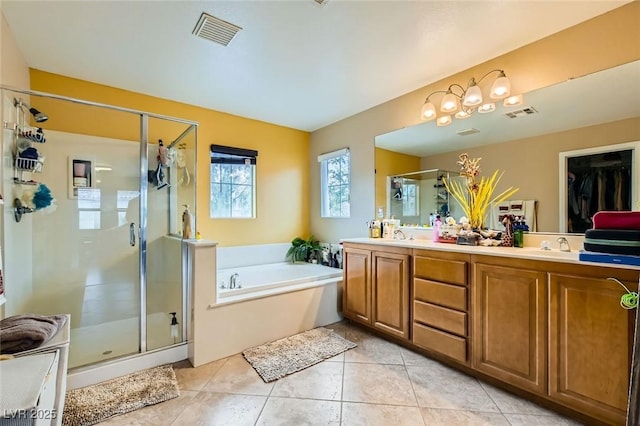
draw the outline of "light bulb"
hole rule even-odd
[[[463,101],[463,105],[469,107],[476,106],[482,103],[483,100],[481,88],[472,80],[472,84],[467,90]]]
[[[485,103],[478,108],[478,112],[481,113],[487,113],[491,112],[495,110],[495,103]]]
[[[429,101],[430,102],[425,102],[425,103],[422,108],[421,115],[422,119],[427,121],[432,120],[436,118],[436,110],[434,104]]]
[[[437,118],[437,126],[446,126],[450,124],[451,124],[452,120],[450,115],[445,115]]]
[[[490,97],[493,99],[504,99],[510,95],[510,82],[503,72],[501,72],[500,76],[495,80],[491,88]]]
[[[464,110],[459,110],[455,115],[456,118],[459,119],[465,119],[470,117],[471,115],[470,113]]]
[[[520,93],[520,95],[515,95],[505,98],[503,102],[503,106],[508,107],[518,106],[522,104],[523,102],[523,97]]]
[[[458,109],[458,98],[453,93],[449,91],[443,98],[440,109],[443,112],[452,112]]]

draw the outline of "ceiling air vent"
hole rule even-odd
[[[531,107],[527,107],[520,109],[516,110],[505,113],[506,116],[510,118],[516,118],[525,116],[538,113],[537,112],[537,110],[530,106]]]
[[[227,47],[228,45],[234,37],[242,28],[213,16],[203,12],[193,32],[193,34],[203,38],[220,44]]]
[[[470,129],[461,130],[456,132],[457,134],[461,136],[465,136],[477,133],[480,131],[474,128],[468,128]]]

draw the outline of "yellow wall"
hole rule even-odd
[[[388,212],[386,212],[387,205],[386,196],[386,180],[387,176],[412,172],[420,170],[420,157],[416,157],[379,148],[375,148],[376,198],[376,210],[379,206],[383,206],[385,210],[385,216],[388,216]]]
[[[306,236],[309,232],[309,173],[307,160],[309,153],[309,133],[202,108],[32,69],[31,74],[31,89],[38,91],[190,120],[198,122],[197,227],[203,238],[217,241],[224,246],[286,242],[297,236]],[[209,218],[209,148],[210,144],[216,144],[258,150],[256,219],[213,220]],[[49,115],[50,119],[43,127],[54,130],[75,132],[122,139],[135,139],[138,135],[131,131],[137,126],[137,117],[95,108],[81,107],[38,98],[38,107]],[[151,120],[149,128],[149,142],[155,142],[159,138],[171,140],[179,135],[175,133],[175,125],[163,125],[157,120]],[[55,109],[47,109],[48,104],[53,108],[55,103]],[[95,125],[97,119],[101,124]]]
[[[315,131],[311,135],[309,164],[313,167],[315,158],[319,153],[341,147],[345,141],[349,141],[353,169],[358,172],[352,179],[352,213],[349,219],[334,221],[319,217],[319,184],[316,175],[311,174],[311,232],[324,240],[337,240],[341,238],[367,236],[367,228],[363,225],[375,212],[376,201],[374,168],[375,164],[374,138],[378,135],[420,123],[420,110],[427,94],[482,74],[489,70],[498,68],[507,70],[514,93],[524,93],[564,81],[570,78],[588,74],[640,59],[640,1],[635,1],[496,58],[489,58],[483,63],[424,87],[406,94]],[[512,162],[502,153],[495,162],[499,167],[501,162]],[[451,162],[444,164],[433,164],[435,168],[452,169]],[[527,183],[515,180],[509,183],[522,188]],[[486,168],[490,170],[489,161],[485,155],[481,155]],[[529,178],[521,172],[516,179],[524,180]]]

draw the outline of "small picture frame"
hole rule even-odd
[[[71,157],[69,157],[68,184],[69,190],[68,195],[71,200],[77,198],[79,188],[90,188],[94,186],[94,170],[93,161],[86,159]]]

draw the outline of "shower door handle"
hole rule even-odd
[[[135,231],[135,223],[131,222],[133,223],[130,223],[129,242],[131,246],[135,246],[136,242]]]

